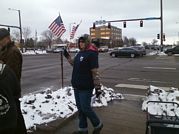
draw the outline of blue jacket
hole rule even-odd
[[[92,90],[94,88],[94,84],[92,75],[92,71],[91,70],[95,68],[98,68],[98,52],[93,50],[87,49],[89,50],[81,51],[75,56],[74,61],[73,67],[72,80],[71,80],[73,88],[81,90]]]

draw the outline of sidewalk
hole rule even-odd
[[[145,132],[145,124],[146,118],[145,113],[141,111],[141,105],[142,103],[139,98],[131,99],[132,98],[128,99],[117,101],[110,102],[108,107],[95,108],[95,110],[100,118],[104,124],[104,128],[102,129],[101,134],[144,134]],[[58,127],[57,127],[49,132],[48,127],[47,128],[48,131],[35,132],[35,134],[47,134],[45,133],[52,134],[70,134],[75,130],[78,128],[78,120],[76,115]],[[92,134],[93,129],[90,122],[89,123],[89,134]]]

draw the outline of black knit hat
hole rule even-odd
[[[10,36],[10,34],[8,30],[4,28],[0,28],[0,40],[1,40],[5,37]]]
[[[79,38],[78,41],[78,47],[80,50],[80,46],[79,45],[81,41],[85,43],[85,47],[87,47],[90,43],[90,36],[87,34],[85,34]]]
[[[87,34],[85,34],[79,38],[78,40],[78,44],[81,42],[79,41],[83,41],[85,44],[89,44],[90,42],[90,36]]]

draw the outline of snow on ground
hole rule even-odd
[[[153,115],[162,115],[167,116],[165,115],[172,116],[178,116],[179,118],[179,93],[178,89],[174,88],[172,88],[168,91],[166,91],[157,87],[153,86],[150,86],[148,93],[148,95],[145,99],[142,105],[142,110],[144,110],[146,111],[148,107],[148,112]],[[148,101],[152,101],[169,102],[173,102],[178,103],[178,105],[174,104],[174,105],[170,103],[171,104],[163,103],[149,103],[147,104]]]
[[[168,55],[163,52],[157,51],[153,51],[149,53],[148,52],[147,56],[151,56],[155,55],[162,56],[166,56]],[[179,56],[179,54],[174,54],[174,56]]]
[[[28,50],[25,52],[21,54],[26,55],[30,55],[43,54],[47,54],[46,51],[38,50],[33,51],[35,50]]]
[[[161,56],[165,56],[167,55],[163,52],[157,51],[153,51],[147,54],[148,56],[157,55]]]
[[[40,50],[34,50],[36,51],[32,50],[28,50],[25,52],[21,54],[26,55],[30,55],[43,54],[47,54],[45,50],[44,51]],[[155,55],[162,56],[168,56],[163,52],[157,51],[153,51],[149,53],[148,52],[147,56],[151,56]],[[179,54],[175,54],[175,56],[179,56]],[[119,47],[119,49],[120,49],[120,48]],[[108,51],[108,53],[109,53],[109,52]]]
[[[50,122],[57,119],[58,118],[67,118],[76,112],[77,110],[75,103],[73,91],[72,87],[65,87],[65,88],[57,90],[58,91],[53,91],[49,88],[39,93],[26,95],[21,98],[21,107],[22,111],[25,121],[27,129],[34,127],[35,129],[36,124],[41,124]],[[166,114],[170,116],[179,116],[179,109],[176,105],[170,104],[163,104],[151,103],[147,104],[148,101],[165,101],[169,102],[169,101],[178,103],[179,105],[179,93],[178,89],[171,88],[171,90],[170,91],[166,91],[162,89],[157,88],[159,87],[150,86],[149,90],[148,95],[145,99],[142,106],[142,110],[146,110],[148,107],[148,112],[155,115],[166,115]],[[113,100],[114,99],[123,99],[123,96],[119,93],[114,93],[114,90],[110,88],[105,87],[101,87],[103,88],[103,92],[99,99],[95,98],[95,96],[92,97],[92,105],[95,107],[107,106],[109,101]],[[40,51],[36,50],[36,51],[31,50],[24,53],[22,54],[25,55],[46,54],[46,51]],[[161,56],[166,55],[165,53],[157,51],[155,51],[148,54],[146,55],[157,55]]]
[[[72,87],[65,87],[65,88],[57,90],[58,91],[53,91],[49,88],[39,93],[26,95],[21,98],[21,108],[25,121],[25,122],[27,129],[31,128],[35,128],[36,124],[41,124],[50,122],[57,119],[58,118],[67,118],[71,115],[75,113],[77,110],[75,103],[74,95]],[[92,105],[95,107],[107,106],[109,101],[116,99],[123,99],[123,96],[119,93],[114,93],[113,89],[102,86],[103,93],[100,95],[100,99],[96,99],[95,94],[92,98]]]

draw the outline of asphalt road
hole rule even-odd
[[[146,56],[139,58],[123,58],[125,57],[117,58],[111,58],[108,53],[100,53],[99,58],[101,80],[104,86],[110,87],[121,93],[130,94],[145,95],[146,89],[149,85],[153,85],[161,87],[175,87],[179,88],[179,57],[171,56]],[[61,62],[59,54],[49,54],[45,55],[33,55],[23,56],[22,84],[22,95],[34,92],[48,88],[55,90],[61,88]],[[70,83],[72,68],[67,62],[64,58],[64,85],[66,86],[70,85]]]

